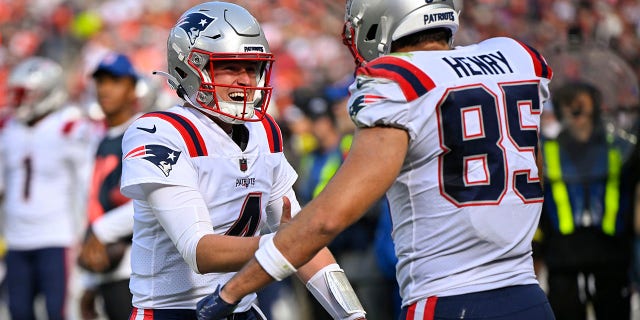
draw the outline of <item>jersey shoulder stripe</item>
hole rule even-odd
[[[530,57],[531,56],[534,66],[537,77],[542,77],[547,79],[551,79],[553,75],[553,72],[550,66],[546,62],[542,55],[538,51],[532,47],[520,41],[515,40],[529,53]]]
[[[365,66],[357,70],[357,75],[364,75],[372,77],[379,77],[388,79],[398,83],[405,96],[408,101],[412,101],[425,94],[435,87],[435,83],[427,74],[411,63],[403,59],[392,56],[383,56],[372,61]]]
[[[270,150],[272,153],[283,152],[283,140],[281,130],[271,115],[265,114],[261,122],[265,129],[265,130],[269,144]]]
[[[194,124],[187,118],[181,115],[175,113],[164,111],[157,111],[144,114],[141,118],[153,117],[161,119],[166,121],[176,128],[182,137],[186,144],[190,157],[208,156],[208,152],[202,136]]]
[[[74,120],[70,120],[66,122],[63,124],[62,129],[63,136],[68,136],[73,130],[77,123],[78,122]]]

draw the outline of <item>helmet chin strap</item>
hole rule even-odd
[[[379,56],[384,55],[389,53],[390,47],[388,44],[387,34],[389,33],[390,26],[390,22],[388,21],[388,17],[382,15],[380,23],[381,33],[381,38],[377,48],[378,50]]]
[[[172,89],[176,90],[177,95],[189,103],[195,106],[194,102],[190,99],[185,89],[184,88],[178,81],[174,76],[168,73],[161,71],[154,70],[152,73],[154,75],[164,76],[166,78],[169,85]]]

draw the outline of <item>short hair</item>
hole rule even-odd
[[[403,37],[402,37],[392,42],[390,52],[396,52],[401,49],[405,47],[414,46],[424,42],[449,42],[452,37],[452,33],[450,29],[443,27],[439,28],[426,29]]]

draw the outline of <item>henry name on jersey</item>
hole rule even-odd
[[[506,58],[503,53],[498,50],[493,53],[485,54],[475,56],[443,57],[442,60],[450,66],[455,71],[459,78],[478,75],[489,75],[514,73]]]

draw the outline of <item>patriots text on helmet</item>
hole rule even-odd
[[[441,58],[457,73],[459,78],[479,75],[489,75],[514,73],[508,61],[500,51],[497,51],[493,53],[474,56],[446,57]]]
[[[265,50],[264,46],[257,45],[255,46],[245,46],[244,48],[244,52],[261,52],[261,53],[265,52]]]
[[[453,12],[442,12],[444,13],[439,13],[425,14],[424,17],[424,24],[426,25],[437,22],[446,21],[455,21],[455,16]]]

